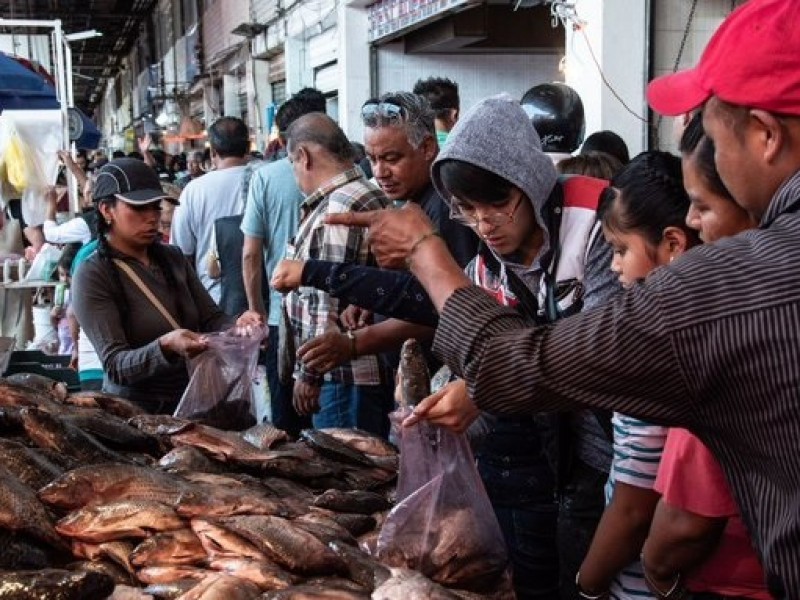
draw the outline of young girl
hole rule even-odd
[[[614,456],[606,490],[607,506],[576,580],[583,597],[619,599],[653,597],[644,580],[639,558],[659,496],[653,488],[668,430],[616,413],[613,418]],[[616,176],[604,194],[600,210],[604,236],[614,250],[611,268],[625,288],[634,286],[656,268],[670,263],[698,241],[695,232],[684,224],[691,201],[682,185],[681,159],[663,152],[648,152],[639,155]],[[632,368],[631,364],[619,368]]]
[[[70,326],[69,313],[71,313],[69,291],[71,280],[70,272],[72,263],[80,246],[76,244],[69,244],[64,247],[57,266],[59,284],[65,286],[60,298],[56,298],[51,313],[51,318],[53,325],[56,330],[58,339],[58,355],[72,355],[74,346],[74,339]]]

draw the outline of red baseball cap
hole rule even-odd
[[[654,110],[665,115],[679,115],[692,111],[714,96],[730,104],[760,109],[779,114],[800,115],[800,0],[750,0],[728,16],[711,38],[697,66],[693,68],[657,78],[649,84],[647,94],[649,103]]]

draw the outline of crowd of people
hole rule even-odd
[[[290,97],[276,112],[277,137],[268,160],[251,154],[248,127],[238,118],[222,117],[208,128],[208,156],[193,151],[185,161],[165,155],[145,136],[136,156],[61,156],[82,186],[84,214],[58,225],[58,194],[50,193],[42,240],[72,246],[59,265],[59,277],[72,288],[69,298],[52,316],[87,386],[125,396],[153,413],[173,413],[187,384],[186,360],[206,350],[205,332],[252,323],[269,327],[265,358],[272,423],[295,436],[306,427],[354,427],[387,437],[400,347],[408,337],[421,341],[431,371],[444,367],[446,383],[415,407],[406,427],[422,419],[466,434],[505,540],[518,599],[793,598],[800,594],[800,511],[798,302],[795,272],[800,194],[800,31],[800,7],[792,0],[752,0],[729,16],[713,37],[696,68],[654,80],[647,90],[654,111],[681,119],[680,156],[653,149],[630,158],[625,142],[611,130],[585,135],[582,99],[566,84],[541,83],[519,99],[500,93],[461,111],[456,83],[444,78],[421,79],[412,89],[371,98],[361,106],[364,140],[351,140],[325,112],[325,95],[309,87]]]

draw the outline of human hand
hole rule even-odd
[[[149,152],[152,145],[152,139],[151,134],[147,133],[142,137],[137,139],[139,151],[142,154]]]
[[[55,205],[57,204],[59,197],[59,189],[55,186],[48,186],[45,193],[45,200],[48,204]]]
[[[480,411],[469,397],[465,381],[460,379],[449,383],[433,394],[421,401],[413,410],[412,414],[403,421],[403,426],[410,426],[423,419],[458,433],[464,432],[479,415]]]
[[[405,269],[407,265],[407,260],[422,237],[433,232],[434,228],[428,217],[417,204],[410,202],[400,209],[389,209],[365,212],[348,212],[329,214],[324,221],[329,225],[342,225],[352,227],[369,227],[367,238],[371,248],[380,266],[388,268]]]
[[[274,270],[270,285],[277,291],[281,293],[286,293],[294,290],[300,287],[303,268],[305,264],[305,261],[284,259],[280,261]]]
[[[297,350],[298,359],[310,370],[319,373],[325,373],[353,359],[351,341],[348,336],[337,331],[330,331],[316,337],[305,343]]]
[[[207,340],[200,334],[184,329],[176,329],[158,338],[159,344],[162,350],[167,354],[175,355],[188,358],[194,357],[204,351],[207,347]]]
[[[372,320],[372,312],[357,306],[349,305],[342,312],[339,317],[341,323],[347,330],[356,330],[364,327]]]
[[[74,165],[77,166],[69,150],[58,150],[57,154],[59,158],[64,165],[69,168]]]
[[[260,312],[253,310],[247,310],[238,317],[236,324],[237,327],[262,326],[265,324],[265,316]]]
[[[293,405],[297,413],[302,416],[312,414],[318,411],[320,407],[319,402],[319,397],[321,389],[319,386],[306,382],[298,378],[295,382],[293,392]]]

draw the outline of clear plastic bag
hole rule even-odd
[[[266,335],[265,328],[254,328],[249,335],[242,335],[240,328],[232,328],[223,332],[208,334],[208,349],[189,361],[190,381],[173,416],[192,420],[225,430],[243,430],[255,424],[257,411],[254,402],[252,383],[256,374],[259,348]]]
[[[397,492],[398,502],[387,517],[378,537],[376,555],[384,564],[417,570],[429,578],[451,589],[480,594],[487,598],[511,599],[515,597],[511,580],[511,570],[503,536],[477,470],[466,436],[422,421],[413,426],[402,428],[399,478]],[[408,408],[403,415],[400,411],[392,414],[392,420],[399,420],[408,414]]]

